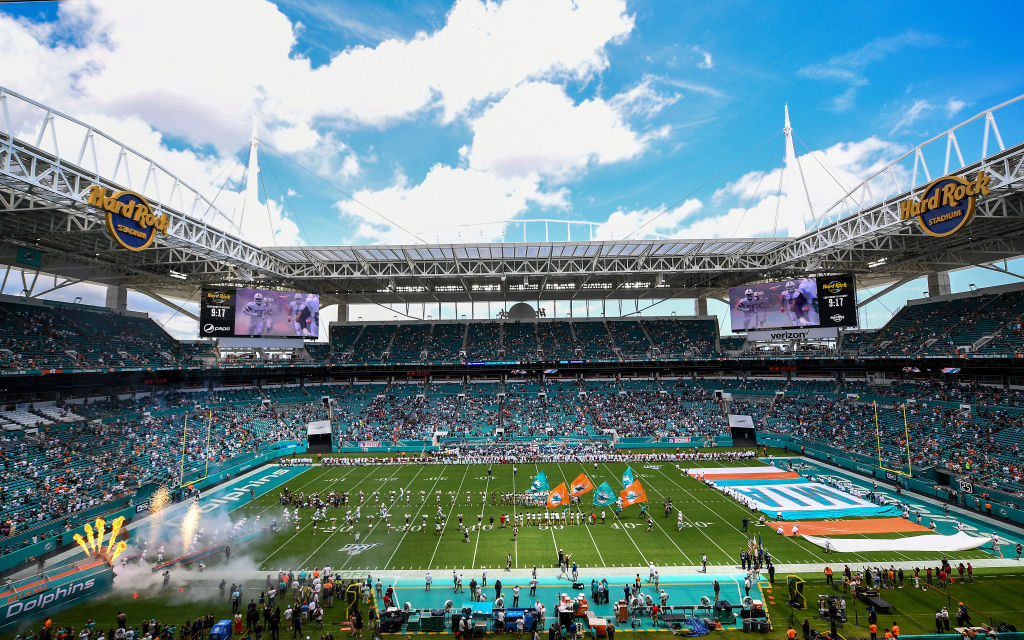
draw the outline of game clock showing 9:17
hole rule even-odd
[[[857,302],[854,275],[841,275],[839,276],[821,276],[817,278],[818,291],[819,321],[821,327],[857,327]]]
[[[200,308],[199,337],[229,337],[234,335],[234,324],[236,291],[232,288],[203,289]]]

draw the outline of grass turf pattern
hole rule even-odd
[[[933,564],[937,559],[934,553],[897,553],[829,554],[802,539],[777,536],[767,527],[756,527],[757,514],[677,470],[673,462],[633,464],[634,475],[646,488],[653,525],[650,532],[645,519],[638,518],[639,505],[625,509],[620,520],[613,517],[614,508],[605,508],[605,524],[587,525],[522,526],[515,541],[510,527],[498,528],[501,514],[544,513],[542,508],[493,504],[491,493],[522,492],[541,468],[553,486],[586,472],[596,486],[605,481],[617,488],[626,464],[554,464],[492,465],[490,478],[487,465],[441,465],[314,467],[286,484],[293,492],[320,493],[349,491],[352,502],[357,504],[359,491],[365,492],[364,517],[354,528],[360,533],[361,551],[351,554],[341,550],[355,541],[354,533],[342,526],[346,508],[329,510],[329,517],[338,517],[339,530],[313,532],[310,510],[302,510],[300,531],[282,521],[283,510],[274,491],[234,511],[233,517],[261,515],[262,521],[275,517],[283,528],[277,535],[262,535],[240,550],[257,560],[261,571],[313,569],[328,565],[340,571],[435,570],[505,567],[507,554],[512,554],[513,568],[556,567],[558,549],[564,549],[580,567],[603,567],[698,566],[704,553],[710,565],[739,565],[739,552],[746,547],[747,537],[760,535],[776,564],[845,562],[857,567],[863,563],[922,560]],[[382,502],[401,487],[412,493],[410,505],[398,501],[391,507],[392,525],[390,532],[378,516],[369,527],[365,515],[378,510],[371,495],[380,491]],[[667,497],[684,513],[684,527],[678,531],[675,513],[665,519],[662,504]],[[442,536],[435,535],[436,491],[441,491],[440,507],[448,518]],[[950,560],[992,557],[985,549],[946,554]],[[599,515],[602,509],[590,506],[591,494],[587,494],[578,510]],[[470,530],[468,542],[458,528],[458,514]],[[410,514],[411,530],[403,531],[406,512]],[[750,519],[748,534],[742,531],[742,518]],[[419,491],[426,491],[426,503],[421,503]],[[486,492],[486,504],[481,503],[481,491]],[[425,531],[422,514],[428,515]],[[476,527],[480,515],[484,527]],[[448,494],[455,491],[454,505]]]

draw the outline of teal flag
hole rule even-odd
[[[17,247],[16,262],[20,264],[39,267],[41,266],[41,253],[37,250],[19,246]]]
[[[603,482],[597,489],[593,498],[593,505],[595,506],[604,507],[614,505],[616,501],[616,494],[607,482]]]
[[[631,467],[627,467],[626,471],[623,473],[621,481],[624,489],[630,486],[634,481],[633,471],[632,473]]]
[[[545,492],[550,491],[549,483],[545,473],[542,469],[533,480],[529,490],[531,492]]]

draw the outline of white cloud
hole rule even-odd
[[[535,175],[501,177],[494,172],[468,168],[455,168],[438,164],[431,168],[421,183],[410,186],[402,175],[397,177],[393,185],[381,190],[364,190],[354,193],[355,199],[335,203],[343,218],[357,223],[356,240],[364,242],[415,243],[416,238],[401,230],[399,225],[431,242],[484,241],[498,241],[502,239],[504,225],[498,224],[515,217],[532,205],[544,207],[565,207],[567,194],[563,191],[543,191]],[[390,225],[376,211],[384,213],[398,225]]]
[[[626,37],[634,27],[623,0],[507,0],[501,3],[457,0],[441,28],[406,40],[391,38],[373,47],[355,46],[338,54],[319,68],[294,52],[297,27],[275,5],[263,0],[186,0],[174,3],[114,0],[61,4],[57,24],[35,24],[0,15],[0,54],[5,62],[5,84],[45,103],[70,112],[86,110],[122,117],[138,116],[155,128],[200,145],[214,144],[223,152],[233,152],[246,140],[252,112],[259,111],[279,149],[296,150],[320,143],[312,123],[327,119],[382,126],[395,120],[410,118],[428,107],[439,106],[449,121],[479,101],[502,93],[527,79],[544,77],[584,79],[608,66],[605,47]],[[56,34],[75,29],[76,43],[52,46]]]
[[[700,69],[708,70],[713,68],[713,61],[711,53],[697,45],[693,45],[692,50],[701,57],[701,59],[696,66]]]
[[[688,220],[703,208],[701,200],[695,198],[687,200],[671,211],[666,212],[664,206],[654,209],[643,209],[627,211],[617,210],[610,215],[606,221],[595,229],[594,240],[608,240],[625,238],[631,234],[633,238],[649,237],[653,234],[668,235],[676,235],[682,229],[689,228]]]
[[[514,168],[510,175],[487,175],[474,165],[468,171],[436,168],[418,188],[398,182],[379,196],[406,209],[434,185],[446,182],[468,183],[476,201],[492,204],[495,194],[508,194],[510,204],[493,209],[505,219],[524,209],[526,201],[561,206],[565,193],[542,189],[537,175],[567,178],[591,163],[608,163],[637,156],[648,142],[624,124],[618,111],[600,98],[574,105],[559,88],[544,81],[584,80],[608,67],[607,47],[626,38],[635,26],[623,0],[507,0],[500,2],[457,0],[438,29],[406,39],[391,37],[373,46],[352,46],[319,67],[295,52],[296,36],[301,27],[265,0],[184,1],[173,4],[126,0],[61,4],[56,23],[37,24],[0,14],[0,55],[5,61],[5,84],[35,99],[104,127],[108,132],[149,155],[205,193],[217,193],[229,175],[238,181],[242,171],[232,156],[248,139],[253,112],[259,114],[261,138],[282,152],[311,163],[320,175],[346,181],[362,172],[360,158],[338,139],[338,130],[348,125],[382,127],[438,107],[446,121],[471,112],[483,101],[506,97],[480,124],[480,144],[473,147],[465,162],[513,168],[516,154],[541,160],[531,177]],[[524,94],[532,91],[574,125],[558,140],[535,150],[513,144],[486,126],[510,114],[503,108],[512,103],[531,108]],[[228,213],[245,209],[245,237],[256,242],[298,243],[300,231],[278,202],[255,206],[232,183],[218,195],[217,204]],[[668,103],[651,90],[619,105],[656,112]],[[211,152],[199,153],[168,144],[165,134]],[[598,127],[599,138],[589,142],[582,133],[590,123]],[[338,24],[342,27],[366,32],[362,24]],[[56,34],[74,32],[75,39],[56,38]]]
[[[948,117],[954,117],[964,108],[970,104],[962,100],[954,98],[949,98],[945,107],[946,111]]]
[[[914,101],[911,106],[904,110],[897,121],[891,129],[890,134],[894,134],[908,128],[921,118],[926,113],[934,109],[934,106],[930,104],[927,100],[920,99]]]
[[[658,79],[652,75],[646,75],[636,85],[612,97],[609,101],[612,107],[624,117],[639,116],[650,118],[657,114],[665,108],[674,104],[680,100],[682,96],[678,93],[669,94],[661,93],[655,89],[654,84]]]
[[[807,78],[837,82],[848,87],[831,101],[836,111],[846,111],[854,107],[859,89],[869,84],[866,71],[869,66],[886,58],[908,47],[927,47],[936,46],[940,41],[935,35],[909,30],[895,36],[876,38],[859,48],[831,57],[826,61],[805,66],[798,71],[799,75]]]
[[[340,171],[342,176],[349,178],[359,175],[361,171],[361,167],[358,159],[355,154],[347,154],[344,159]]]
[[[597,97],[575,105],[562,87],[548,83],[530,82],[515,88],[491,106],[471,124],[474,136],[468,156],[470,166],[477,170],[493,171],[499,178],[520,178],[536,175],[556,180],[566,180],[576,175],[592,163],[607,164],[635,158],[647,148],[649,139],[633,130],[624,122],[621,113],[609,103]]]
[[[724,93],[716,88],[682,79],[666,77],[658,78],[662,83],[685,90],[706,95],[717,98],[723,98],[727,96]]]
[[[621,238],[649,223],[637,236],[642,238],[645,232],[683,238],[749,237],[776,235],[784,236],[787,232],[786,213],[790,204],[804,208],[807,196],[799,186],[798,191],[790,192],[801,180],[784,180],[782,194],[779,190],[782,167],[766,172],[750,172],[716,190],[709,200],[716,211],[709,213],[700,200],[690,199],[673,211],[662,214],[662,209],[647,209],[613,212],[599,230],[602,238]],[[799,161],[805,177],[812,207],[816,215],[820,216],[851,187],[885,166],[890,160],[904,152],[899,145],[873,137],[861,141],[836,144],[826,149],[800,156]]]

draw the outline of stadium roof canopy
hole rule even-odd
[[[573,299],[655,299],[723,295],[727,287],[768,279],[822,274],[855,273],[861,287],[903,282],[929,274],[1024,256],[1024,143],[1005,145],[995,117],[1018,118],[1024,96],[987,110],[915,148],[856,187],[815,220],[810,231],[797,238],[635,239],[593,241],[335,246],[258,247],[229,232],[232,220],[210,201],[155,162],[92,127],[0,87],[0,263],[63,278],[55,287],[82,281],[121,286],[164,298],[191,298],[201,284],[292,288],[321,294],[325,303],[398,303]],[[972,223],[945,238],[926,234],[915,220],[900,220],[899,202],[920,194],[933,179],[947,174],[973,178],[980,169],[990,173],[992,194],[979,198]],[[144,195],[156,211],[170,217],[168,232],[143,251],[126,251],[107,234],[104,212],[88,203],[90,187],[97,184],[115,191],[127,189]],[[59,149],[57,131],[62,141],[73,137],[79,144]],[[39,260],[24,261],[26,248]]]

